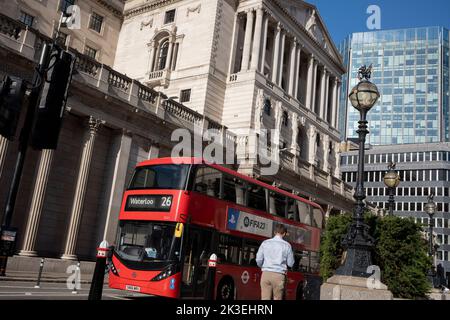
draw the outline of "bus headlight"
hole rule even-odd
[[[149,281],[160,281],[169,277],[175,274],[176,272],[176,265],[174,264],[172,264],[167,267],[160,273],[152,279]]]
[[[119,276],[118,270],[116,269],[114,264],[113,263],[111,259],[110,262],[110,270],[114,275]]]

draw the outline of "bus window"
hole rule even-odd
[[[241,254],[242,240],[236,237],[225,235],[220,235],[219,239],[219,243],[218,252],[219,252],[218,257],[222,263],[223,262],[233,264],[241,264]]]
[[[317,208],[313,208],[313,212],[314,222],[315,225],[314,226],[321,228],[323,227],[323,215],[321,210]]]
[[[223,174],[223,195],[222,199],[228,201],[241,205],[246,206],[246,198],[245,187],[244,182],[236,178],[226,174]]]
[[[294,199],[288,198],[288,213],[287,218],[291,220],[299,222],[298,208]]]
[[[175,165],[171,164],[169,165],[159,165],[142,167],[138,167],[135,172],[129,187],[130,190],[149,189],[175,189],[184,190],[189,169],[189,165]]]
[[[309,272],[310,266],[310,259],[309,252],[307,251],[297,251],[295,255],[296,261],[298,258],[298,268],[297,270],[301,272]]]
[[[265,189],[259,186],[253,184],[249,184],[248,187],[247,191],[248,203],[248,207],[263,211],[267,211],[266,210]]]
[[[312,273],[316,273],[320,271],[320,260],[319,253],[317,252],[310,252],[310,272]]]
[[[210,167],[202,166],[197,169],[195,181],[194,186],[194,191],[205,194],[212,197],[219,198],[220,196],[220,189],[222,177],[222,173],[215,169]]]
[[[300,222],[301,223],[308,225],[311,225],[310,208],[311,207],[307,204],[300,201],[296,201],[297,203],[298,210],[299,214]]]
[[[259,248],[259,243],[255,241],[244,239],[244,244],[242,248],[242,264],[244,265],[253,266],[257,266],[256,261],[256,255]]]
[[[269,205],[270,213],[274,215],[277,215],[282,217],[286,217],[286,197],[279,194],[278,193],[270,192]]]

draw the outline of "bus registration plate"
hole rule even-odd
[[[138,286],[126,285],[126,290],[136,292],[140,292],[141,290],[142,289]]]

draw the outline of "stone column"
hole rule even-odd
[[[316,141],[317,131],[315,127],[316,126],[310,125],[307,131],[308,141],[308,161],[311,165],[315,165],[316,155]]]
[[[289,81],[289,89],[288,93],[292,96],[294,95],[295,81],[295,72],[297,52],[297,43],[296,38],[294,38],[292,44],[291,49],[290,62]]]
[[[335,128],[336,121],[337,109],[339,104],[337,100],[337,78],[335,77],[332,82],[333,82],[332,87],[332,99],[331,103],[332,113],[330,126]]]
[[[115,159],[114,172],[111,181],[111,189],[107,212],[105,220],[104,234],[102,239],[106,239],[109,243],[113,243],[115,239],[119,213],[120,213],[123,192],[125,187],[127,170],[129,159],[132,142],[132,136],[124,130],[117,135],[115,137],[117,148],[115,154]]]
[[[323,117],[324,121],[327,121],[329,109],[329,85],[330,73],[328,72],[326,72],[325,84],[325,88],[324,107]]]
[[[325,90],[326,72],[327,72],[325,68],[324,68],[321,75],[320,86],[320,93],[319,108],[319,112],[318,116],[323,119],[323,117],[325,106]]]
[[[149,154],[148,157],[149,160],[152,159],[158,158],[160,150],[159,145],[157,144],[152,144],[150,148]]]
[[[174,44],[174,40],[173,42],[172,35],[169,40],[169,46],[168,53],[166,61],[165,68],[166,70],[170,70],[171,63],[172,59],[172,55]]]
[[[243,52],[242,62],[241,67],[241,71],[245,71],[249,69],[250,52],[252,39],[253,17],[253,10],[246,10],[247,16],[246,29],[245,34]]]
[[[0,135],[0,178],[1,178],[4,165],[5,161],[6,161],[7,151],[9,143],[8,139]]]
[[[36,240],[41,216],[45,198],[46,190],[51,169],[52,162],[54,154],[54,150],[46,149],[41,151],[37,174],[36,175],[34,189],[25,233],[22,250],[19,253],[19,255],[26,256],[36,256],[37,254],[35,250]]]
[[[342,85],[340,81],[338,81],[337,86],[337,91],[336,108],[336,116],[334,120],[335,120],[334,125],[335,128],[338,128],[339,111],[340,107],[341,89],[341,85]]]
[[[312,91],[312,98],[311,107],[311,111],[315,112],[316,100],[316,93],[317,89],[316,85],[317,81],[318,65],[318,62],[316,61],[315,60],[313,72]]]
[[[267,37],[268,33],[269,17],[267,14],[264,14],[263,30],[263,40],[262,52],[259,70],[264,76],[265,62],[266,57]]]
[[[299,129],[298,124],[299,116],[298,114],[294,112],[292,116],[292,122],[291,120],[292,125],[291,130],[292,128],[291,148],[292,152],[294,155],[293,164],[294,168],[293,168],[296,173],[298,169],[298,159],[300,156],[300,148],[298,144],[297,140]]]
[[[281,28],[280,24],[278,24],[276,29],[275,30],[274,50],[274,53],[272,65],[272,81],[273,83],[277,83],[278,70],[279,64],[279,54],[280,46],[281,32]]]
[[[261,37],[262,33],[263,15],[263,11],[261,7],[260,7],[256,9],[256,16],[255,29],[253,43],[253,48],[251,62],[251,69],[253,70],[257,70],[259,65],[259,60],[261,48]]]
[[[102,121],[98,120],[91,116],[89,120],[89,130],[86,135],[85,141],[82,152],[79,170],[77,180],[71,214],[69,228],[68,227],[66,242],[64,252],[61,259],[74,260],[77,258],[75,253],[79,229],[80,226],[88,180],[89,176],[90,168],[96,135]]]
[[[329,173],[329,170],[330,166],[328,162],[329,162],[329,147],[330,139],[328,135],[324,135],[323,138],[323,165],[322,170],[328,173]]]
[[[150,59],[148,63],[148,72],[150,73],[154,71],[154,64],[156,54],[156,50],[155,43],[153,40],[152,42],[148,44],[148,46],[150,53]]]
[[[335,154],[335,168],[334,175],[335,177],[340,179],[341,178],[340,175],[341,171],[340,168],[341,164],[340,157],[340,144],[339,142],[335,142],[334,150]]]
[[[284,67],[284,57],[285,45],[286,33],[284,32],[282,32],[281,40],[280,59],[279,71],[278,84],[281,88],[282,83]]]
[[[300,78],[299,80],[300,75],[301,61],[301,52],[302,50],[299,44],[297,46],[297,50],[296,65],[295,70],[294,89],[294,97],[299,100],[298,93]]]
[[[308,109],[312,110],[312,104],[313,84],[314,63],[314,57],[315,56],[311,55],[308,62],[308,68],[307,73],[306,94],[305,107]]]

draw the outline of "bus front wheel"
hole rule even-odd
[[[231,278],[225,278],[220,281],[218,286],[217,289],[217,300],[234,300],[234,284]]]

